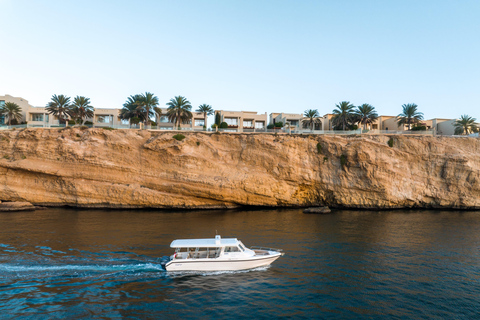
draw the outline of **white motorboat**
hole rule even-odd
[[[277,249],[258,247],[247,248],[241,241],[235,238],[228,238],[222,239],[219,234],[215,238],[205,239],[187,239],[175,240],[171,243],[170,247],[176,250],[165,265],[166,271],[210,271],[243,270],[269,265],[274,261],[284,254],[281,249]]]

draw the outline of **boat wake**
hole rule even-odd
[[[0,279],[26,278],[35,277],[40,278],[61,276],[62,277],[92,277],[100,278],[113,276],[122,278],[137,277],[165,277],[174,279],[176,278],[196,276],[212,276],[230,274],[238,274],[261,271],[265,271],[271,266],[265,266],[246,270],[228,271],[176,271],[166,272],[160,263],[156,263],[149,262],[145,263],[125,264],[93,264],[87,265],[83,264],[45,265],[22,265],[0,264]]]
[[[17,273],[26,272],[70,271],[140,271],[165,271],[160,264],[148,263],[140,263],[138,264],[122,264],[114,265],[116,264],[106,265],[95,264],[89,265],[80,265],[82,264],[74,265],[33,265],[29,266],[19,265],[7,265],[9,264],[0,265],[0,274],[4,272],[13,272]]]

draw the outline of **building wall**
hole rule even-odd
[[[454,135],[455,128],[454,126],[456,119],[432,119],[435,120],[432,124],[434,129],[435,129],[437,135]]]
[[[270,114],[270,118],[271,122],[268,124],[274,124],[280,122],[281,122],[285,125],[287,123],[288,123],[293,127],[295,127],[300,128],[303,117],[303,114],[281,113],[272,114],[274,113]]]
[[[334,115],[332,114],[325,114],[322,118],[321,116],[322,125],[322,129],[325,130],[333,130],[333,128],[332,119]]]
[[[396,117],[390,116],[382,116],[381,123],[381,127],[383,127],[379,130],[396,131],[401,131],[402,129],[400,125],[399,127],[397,121]]]

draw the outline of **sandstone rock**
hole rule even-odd
[[[171,132],[89,129],[83,131],[77,128],[65,130],[31,128],[23,130],[0,130],[0,201],[27,201],[40,206],[60,206],[128,208],[230,208],[245,205],[281,207],[322,205],[355,208],[480,208],[480,139],[421,136],[382,136],[368,135],[344,136],[239,134],[182,133],[187,137],[181,141],[174,140]],[[389,138],[393,138],[393,148],[388,145]]]
[[[0,204],[0,212],[3,211],[31,211],[35,210],[35,206],[28,202],[4,202]]]
[[[329,207],[325,206],[326,207],[313,207],[307,208],[302,212],[307,213],[330,213],[331,211]]]

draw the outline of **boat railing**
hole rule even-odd
[[[254,250],[259,250],[272,251],[283,252],[283,249],[273,248],[258,246],[253,246],[249,247],[249,249]]]

